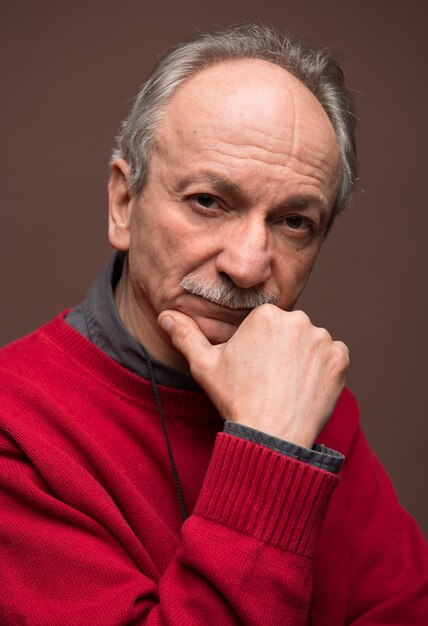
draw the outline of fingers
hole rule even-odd
[[[158,318],[158,323],[164,332],[168,335],[176,349],[180,351],[189,363],[191,368],[198,362],[207,357],[208,351],[212,346],[203,334],[194,320],[188,316],[176,311],[168,310],[162,312]]]

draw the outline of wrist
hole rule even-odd
[[[287,441],[293,444],[304,448],[311,449],[315,443],[318,433],[306,425],[284,425],[283,420],[279,419],[275,421],[256,420],[241,418],[236,420],[228,420],[234,424],[253,429],[272,437]]]

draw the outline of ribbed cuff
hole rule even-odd
[[[289,458],[261,445],[221,432],[217,437],[212,457],[194,513],[202,517],[213,520],[237,531],[254,537],[292,553],[308,557],[313,556],[330,498],[338,481],[337,476],[294,459]]]

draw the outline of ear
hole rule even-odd
[[[108,235],[111,245],[118,250],[128,251],[130,242],[130,228],[133,204],[134,206],[135,196],[129,191],[128,182],[129,164],[121,158],[114,161],[112,168],[108,186],[109,206],[109,222]]]

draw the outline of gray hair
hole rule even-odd
[[[147,178],[149,159],[155,143],[157,128],[169,101],[180,86],[193,75],[210,66],[229,60],[253,58],[269,61],[285,69],[302,82],[318,100],[326,112],[334,128],[339,145],[341,165],[341,177],[339,189],[333,208],[332,219],[343,210],[351,195],[357,175],[357,160],[355,140],[355,128],[356,118],[351,94],[345,83],[343,71],[338,63],[326,49],[316,50],[292,40],[271,26],[248,24],[218,30],[212,33],[203,33],[192,40],[173,47],[155,65],[148,79],[140,89],[127,119],[122,123],[110,163],[119,158],[124,158],[130,165],[129,185],[132,191],[138,195],[142,192]]]

